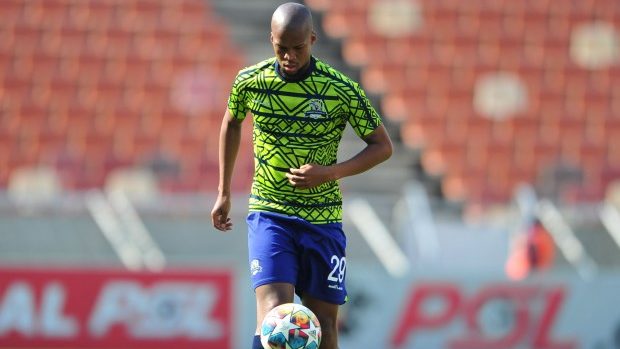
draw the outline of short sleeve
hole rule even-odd
[[[230,113],[235,119],[242,120],[246,117],[247,112],[246,93],[243,87],[245,86],[244,81],[239,74],[236,78],[233,84],[228,100],[228,104],[227,106]]]
[[[371,104],[365,93],[357,83],[353,83],[353,95],[349,104],[349,117],[348,121],[357,135],[363,138],[371,133],[382,124],[381,118]]]

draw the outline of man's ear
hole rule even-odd
[[[273,45],[273,34],[274,33],[270,32],[270,41]]]
[[[316,32],[313,30],[311,33],[311,44],[314,44],[316,42],[317,38]]]

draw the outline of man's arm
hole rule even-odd
[[[230,192],[233,170],[239,148],[241,133],[241,121],[234,118],[227,109],[224,115],[220,131],[219,142],[219,175],[218,196],[211,213],[213,226],[217,229],[223,231],[231,230],[232,226],[232,222],[228,216],[231,208],[231,203]]]
[[[315,164],[306,164],[297,169],[291,169],[287,176],[290,183],[294,186],[302,189],[306,189],[314,187],[326,182],[336,180],[361,173],[366,171],[389,158],[393,152],[392,143],[384,126],[380,125],[377,129],[363,139],[367,143],[366,147],[350,159],[340,163],[330,166],[323,166]]]

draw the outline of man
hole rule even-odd
[[[321,324],[323,349],[337,349],[337,308],[346,301],[345,277],[346,267],[345,251],[346,239],[342,230],[342,199],[337,180],[363,172],[391,157],[392,144],[380,118],[358,85],[342,74],[311,55],[311,48],[316,40],[311,13],[304,5],[287,2],[276,9],[271,20],[271,42],[276,56],[240,71],[233,85],[220,133],[220,180],[217,199],[211,214],[214,227],[222,231],[230,230],[232,226],[229,216],[231,206],[230,187],[234,164],[239,146],[241,123],[249,110],[253,115],[253,142],[255,161],[255,172],[249,201],[248,230],[249,261],[257,305],[257,327],[252,349],[261,349],[259,333],[263,317],[278,304],[293,302],[295,292],[304,304],[316,314]],[[338,163],[336,158],[339,141],[348,122],[366,145],[360,152],[346,161]]]

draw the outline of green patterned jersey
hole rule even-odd
[[[328,182],[310,189],[300,189],[292,186],[285,175],[289,170],[310,163],[329,165],[336,164],[338,146],[348,122],[359,137],[366,137],[381,124],[381,119],[358,84],[320,60],[312,57],[309,68],[294,79],[288,79],[280,75],[275,57],[239,71],[228,100],[228,110],[235,119],[243,120],[249,111],[253,116],[253,141],[255,170],[249,203],[249,211],[270,211],[296,216],[315,224],[342,222],[342,196],[337,181]]]

